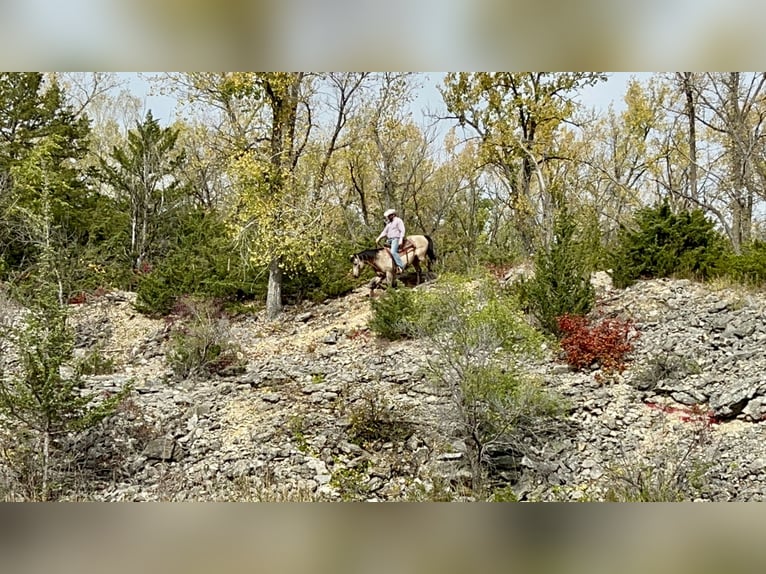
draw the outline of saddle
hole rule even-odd
[[[415,249],[415,245],[406,237],[400,244],[398,250],[398,254],[405,254]],[[390,245],[386,244],[385,248],[390,254]]]
[[[405,255],[409,252],[415,250],[415,245],[408,238],[404,238],[404,239],[400,244],[398,250],[398,254],[401,256]],[[391,258],[394,265],[393,256],[391,253],[390,246],[386,243],[385,248],[387,252]],[[406,262],[402,261],[404,262],[406,266]]]

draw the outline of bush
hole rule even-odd
[[[334,470],[329,484],[339,492],[342,501],[349,502],[364,500],[368,498],[370,494],[370,477],[369,473],[372,463],[368,460],[363,460],[351,468],[341,467]]]
[[[305,299],[320,302],[326,299],[341,296],[353,290],[359,282],[349,274],[349,253],[355,249],[349,243],[337,242],[331,251],[322,254],[321,259],[314,264],[315,270],[311,272],[301,269],[285,273],[283,288],[283,296],[286,301],[297,303]]]
[[[254,267],[242,260],[231,242],[224,222],[214,213],[205,214],[192,212],[179,221],[178,242],[169,247],[165,256],[143,270],[137,270],[137,298],[136,307],[140,312],[151,315],[167,315],[180,297],[193,296],[219,299],[230,302],[251,299],[265,300],[267,292],[268,274],[264,268]],[[350,292],[357,284],[350,278],[348,256],[352,249],[348,243],[338,242],[331,251],[319,253],[313,262],[314,272],[302,267],[283,271],[282,295],[285,302],[296,303],[305,299],[320,301]]]
[[[560,342],[561,346],[565,353],[567,363],[576,370],[586,369],[597,363],[604,372],[622,372],[626,366],[625,362],[627,354],[634,350],[630,335],[636,332],[632,322],[615,318],[611,319],[605,319],[594,325],[590,325],[587,317],[572,315],[564,315],[558,319],[559,329],[564,335]]]
[[[688,502],[705,496],[709,487],[711,471],[714,466],[714,458],[719,454],[716,448],[711,448],[710,423],[704,415],[696,419],[688,436],[668,436],[649,452],[633,453],[607,466],[598,484],[604,489],[603,502]]]
[[[490,359],[492,355],[500,352],[522,355],[535,354],[540,348],[544,339],[526,320],[514,295],[502,292],[494,281],[481,280],[477,283],[453,283],[438,291],[418,297],[417,306],[417,332],[428,336],[432,339],[443,339],[456,350],[462,350],[479,362]]]
[[[414,337],[415,307],[415,295],[413,291],[408,289],[387,289],[377,298],[371,300],[372,316],[369,325],[370,329],[379,336],[392,341]]]
[[[539,351],[543,338],[525,320],[516,300],[502,291],[494,280],[463,281],[441,279],[437,289],[429,293],[417,292],[413,324],[418,335],[426,337],[429,350],[428,370],[431,377],[448,392],[456,407],[459,431],[467,446],[466,454],[471,471],[473,493],[483,497],[485,480],[491,464],[490,449],[509,448],[523,451],[551,429],[563,405],[522,369],[523,360]]]
[[[176,315],[181,317],[180,324],[175,325],[172,330],[168,358],[169,363],[176,377],[183,379],[198,375],[220,374],[233,368],[241,368],[239,347],[229,339],[228,324],[220,305],[212,301],[187,298],[183,298],[176,307]]]
[[[357,401],[348,407],[350,424],[349,433],[351,441],[363,447],[369,447],[372,443],[402,442],[411,436],[414,430],[412,423],[401,417],[406,413],[401,407],[397,409],[394,405],[382,392],[373,390],[366,390],[358,397]]]
[[[562,403],[550,395],[535,379],[525,376],[515,369],[494,365],[467,368],[464,374],[462,386],[465,401],[472,404],[481,404],[486,408],[480,424],[482,433],[487,436],[506,437],[511,434],[532,430],[540,420],[546,417],[556,416],[562,413]]]
[[[756,287],[760,287],[766,285],[766,242],[760,241],[756,241],[742,248],[742,254],[737,254],[729,253],[723,257],[720,274],[725,276],[739,283]]]
[[[178,299],[183,296],[194,296],[229,300],[253,294],[255,278],[237,254],[232,252],[232,245],[227,236],[225,225],[216,215],[192,212],[179,222],[178,243],[171,246],[164,258],[137,271],[138,279],[136,308],[143,313],[151,315],[165,315],[169,313]]]
[[[15,475],[16,481],[26,489],[26,496],[36,500],[49,500],[55,498],[57,489],[67,477],[65,461],[70,454],[66,448],[72,434],[87,431],[115,412],[116,405],[131,391],[128,385],[112,396],[87,391],[77,369],[72,376],[66,376],[64,367],[72,365],[75,333],[67,320],[67,307],[57,300],[58,294],[55,284],[47,282],[45,276],[36,278],[42,283],[37,290],[37,296],[25,316],[23,325],[3,324],[4,336],[0,341],[0,431],[14,438],[8,445],[2,445],[2,455]],[[10,368],[6,356],[18,355],[18,365]]]
[[[701,368],[697,362],[692,359],[686,358],[678,354],[669,352],[664,352],[652,357],[648,359],[645,365],[639,370],[634,370],[634,374],[630,383],[640,390],[653,390],[661,382],[670,379],[681,380],[692,374],[697,374],[701,373]]]
[[[724,252],[725,242],[701,210],[674,214],[666,201],[656,206],[639,210],[635,215],[636,230],[621,228],[618,237],[618,245],[612,258],[613,279],[615,287],[622,288],[629,286],[638,279],[643,279],[679,276],[694,279],[707,279],[715,274]]]
[[[547,248],[541,250],[534,259],[535,273],[532,279],[521,281],[516,288],[525,307],[537,320],[544,331],[555,335],[559,335],[557,317],[566,314],[584,315],[590,311],[595,301],[595,291],[589,279],[593,268],[591,241],[587,238],[578,237],[575,218],[563,210],[556,218],[553,241]]]
[[[115,373],[115,365],[113,359],[104,355],[100,349],[95,349],[88,353],[79,361],[77,367],[80,374],[87,375],[105,375]]]

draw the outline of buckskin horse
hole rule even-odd
[[[353,266],[353,276],[358,278],[364,265],[370,265],[377,275],[370,284],[370,295],[385,279],[390,287],[394,287],[396,283],[396,266],[388,246],[374,249],[368,249],[351,255],[350,260]],[[400,246],[398,252],[406,268],[411,264],[417,272],[417,285],[422,281],[422,275],[421,262],[425,262],[429,273],[436,256],[433,241],[428,235],[411,235],[406,237],[404,241]]]

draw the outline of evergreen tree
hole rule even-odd
[[[673,213],[667,201],[653,207],[643,208],[636,213],[634,230],[623,226],[618,237],[619,244],[613,255],[613,279],[616,287],[626,287],[638,279],[661,277],[667,277],[675,275],[701,279],[709,277],[714,273],[724,252],[724,241],[711,222],[706,218],[701,210],[685,211]]]
[[[113,188],[123,219],[123,228],[121,232],[128,244],[124,246],[134,269],[145,270],[154,258],[162,255],[167,248],[167,233],[171,228],[173,218],[187,195],[177,175],[185,159],[184,154],[176,149],[179,130],[170,127],[162,128],[149,110],[144,120],[129,132],[127,141],[124,146],[115,146],[109,158],[102,161],[100,173],[103,180]]]
[[[31,496],[45,500],[49,499],[52,492],[51,481],[57,455],[63,451],[65,434],[87,429],[111,413],[128,389],[102,401],[95,393],[83,392],[81,380],[76,370],[73,376],[65,376],[62,367],[73,360],[74,331],[67,321],[67,307],[63,299],[61,275],[58,266],[62,249],[54,223],[53,210],[56,186],[50,183],[49,174],[54,172],[60,149],[55,136],[48,136],[29,149],[24,159],[10,171],[19,192],[37,196],[34,209],[23,212],[26,226],[38,252],[38,260],[25,289],[27,309],[22,326],[6,325],[0,344],[0,359],[11,352],[18,356],[19,368],[6,369],[4,361],[0,361],[0,422],[7,432],[16,438],[13,445],[4,451],[12,467],[21,465],[24,483],[32,487]]]
[[[559,334],[557,318],[565,314],[584,315],[591,310],[595,301],[595,292],[590,280],[593,265],[592,250],[593,239],[577,232],[576,220],[563,206],[556,215],[553,238],[549,246],[538,251],[535,257],[535,277],[521,284],[521,294],[531,313],[537,318],[544,330],[552,334]]]
[[[77,161],[86,155],[90,130],[87,118],[77,116],[66,103],[61,89],[54,83],[46,86],[42,73],[7,73],[0,73],[0,257],[7,271],[24,271],[37,260],[39,253],[26,225],[26,211],[39,212],[39,195],[36,189],[17,185],[13,174],[14,170],[28,160],[36,145],[46,138],[55,139],[56,147],[49,150],[50,158],[46,175],[50,192],[50,214],[53,228],[68,245],[83,245],[89,240],[90,213],[95,197],[77,167]]]

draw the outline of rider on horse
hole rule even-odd
[[[398,252],[399,247],[404,240],[405,236],[405,227],[402,219],[398,217],[394,209],[389,209],[384,212],[384,217],[387,223],[382,231],[376,240],[377,244],[382,238],[387,237],[386,242],[390,247],[390,251],[393,259],[398,268],[399,273],[403,272],[404,265]]]

